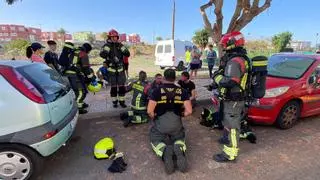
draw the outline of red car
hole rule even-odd
[[[291,128],[300,117],[305,117],[320,114],[320,56],[314,55],[284,54],[275,54],[269,58],[268,65],[268,75],[266,83],[266,94],[256,105],[252,105],[249,109],[249,119],[255,123],[270,124],[276,124],[279,128],[284,129]]]

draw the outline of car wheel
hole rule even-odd
[[[160,69],[163,70],[166,68],[162,66],[161,67],[160,65]]]
[[[34,177],[38,174],[43,163],[43,159],[34,151],[33,150],[23,146],[6,144],[7,145],[0,145],[0,179],[28,179]]]
[[[276,122],[278,127],[281,129],[288,129],[293,127],[300,116],[300,106],[298,102],[296,101],[292,101],[288,103],[282,108],[282,109],[278,117]]]
[[[178,72],[179,71],[183,71],[184,69],[184,65],[182,61],[180,61],[177,67]]]

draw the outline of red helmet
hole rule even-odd
[[[245,42],[244,37],[241,32],[236,31],[234,32],[228,33],[224,35],[223,36],[220,41],[220,43],[222,46],[224,50],[228,50],[233,49],[237,47],[243,47]]]
[[[113,29],[108,32],[108,37],[119,37],[119,35],[117,31]]]

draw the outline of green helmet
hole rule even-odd
[[[101,90],[102,86],[102,84],[97,82],[91,82],[88,86],[88,91],[92,92],[93,93],[99,92]]]
[[[94,157],[97,159],[108,159],[113,156],[114,156],[116,152],[115,153],[114,143],[112,139],[108,137],[100,140],[95,144],[94,151]]]

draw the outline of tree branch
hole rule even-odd
[[[235,25],[236,20],[238,19],[241,14],[241,12],[243,8],[242,4],[242,0],[237,0],[237,3],[235,11],[233,16],[230,22],[227,32],[231,32]]]
[[[215,0],[211,0],[206,4],[202,5],[200,8],[200,12],[203,18],[204,23],[205,27],[209,32],[211,34],[213,34],[213,28],[211,24],[205,11],[208,8],[212,6],[213,2],[215,2]]]

